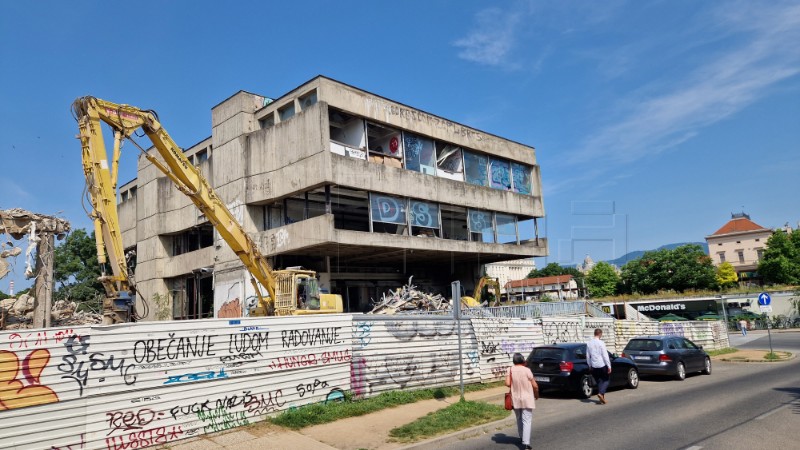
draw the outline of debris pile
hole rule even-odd
[[[10,298],[0,301],[0,329],[12,329],[29,328],[33,319],[35,305],[34,298],[27,294],[23,294],[16,298]],[[102,323],[102,315],[89,311],[78,311],[78,304],[72,301],[64,300],[57,300],[53,306],[51,311],[52,327],[97,324]]]
[[[411,283],[413,277],[411,277],[406,285],[396,290],[387,292],[382,295],[382,299],[373,309],[370,314],[396,314],[400,312],[419,311],[447,311],[451,310],[451,300],[446,298],[440,294],[432,294],[423,292]]]
[[[100,324],[102,321],[102,314],[98,314],[90,311],[77,311],[78,305],[76,302],[64,300],[57,300],[53,306],[51,314],[54,326],[85,325],[90,324]]]

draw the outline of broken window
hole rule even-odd
[[[454,145],[441,142],[436,142],[437,166],[437,176],[464,182],[462,151],[460,147]]]
[[[170,291],[173,303],[173,319],[178,320],[213,318],[214,314],[213,307],[213,278],[210,272],[204,272],[199,270],[192,274],[175,278],[165,279],[166,283]]]
[[[137,187],[133,186],[135,187],[131,187],[128,192],[129,192],[129,197],[131,200],[136,198],[137,188]]]
[[[213,243],[213,227],[209,224],[205,224],[185,231],[178,234],[172,235],[172,256],[176,256],[203,248],[210,247]]]
[[[442,238],[448,239],[466,241],[469,239],[467,221],[467,209],[465,208],[449,205],[441,205]]]
[[[195,157],[196,159],[196,164],[198,165],[203,162],[208,160],[209,156],[207,150],[205,149],[196,153]]]
[[[129,192],[125,191],[120,194],[121,200],[121,202],[124,202],[128,200],[128,193]]]
[[[329,127],[331,143],[331,151],[340,155],[353,157],[359,159],[366,159],[366,136],[364,122],[363,120],[347,113],[334,109],[329,109]]]
[[[463,153],[465,177],[468,183],[481,186],[488,186],[488,157],[480,154],[464,151]]]
[[[497,242],[501,244],[517,244],[517,225],[515,216],[496,213],[495,217],[497,232]]]
[[[284,218],[282,202],[277,202],[270,205],[265,205],[264,226],[264,230],[268,230],[280,227],[284,225]]]
[[[373,232],[379,232],[395,234],[404,234],[407,222],[406,209],[406,200],[401,198],[389,196],[381,194],[370,193],[371,218]]]
[[[402,168],[403,150],[401,144],[401,133],[399,130],[376,124],[367,122],[367,144],[369,152],[369,158],[371,162],[383,164],[393,167]]]
[[[287,120],[295,115],[295,106],[293,101],[278,109],[278,113],[280,121],[282,122]]]
[[[513,191],[521,194],[530,195],[532,194],[531,168],[520,163],[512,162],[511,166],[513,182]]]
[[[334,186],[331,190],[331,204],[334,217],[334,227],[337,229],[370,232],[369,203],[367,192],[362,191],[358,191]]]
[[[489,164],[490,182],[490,187],[502,190],[511,190],[512,187],[510,165],[509,161],[495,158],[490,158]]]
[[[518,218],[518,229],[519,241],[522,242],[533,240],[536,238],[536,228],[535,224],[534,219],[522,219]]]
[[[410,209],[409,213],[412,236],[441,237],[439,213],[439,206],[434,203],[425,202],[411,199],[410,202]]]
[[[312,106],[317,103],[317,93],[316,89],[315,89],[298,98],[301,110],[304,110]]]
[[[270,113],[258,122],[260,123],[262,129],[272,128],[275,124],[275,122],[274,113]]]
[[[409,133],[403,133],[404,139],[404,146],[406,161],[406,169],[432,175],[436,175],[436,158],[434,144],[432,140],[421,136]]]
[[[469,209],[469,220],[470,240],[476,242],[495,243],[494,229],[493,226],[492,213],[488,211],[477,210]]]

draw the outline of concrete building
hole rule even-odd
[[[537,300],[546,296],[558,300],[575,300],[579,298],[579,288],[572,275],[561,275],[555,276],[522,279],[510,281],[506,286],[506,290],[511,300],[518,301]]]
[[[198,167],[276,267],[301,266],[318,271],[322,288],[343,295],[346,311],[365,311],[382,292],[402,285],[412,274],[416,286],[449,294],[449,282],[459,279],[468,289],[480,275],[482,264],[547,255],[547,241],[536,236],[536,220],[544,216],[539,168],[533,148],[441,118],[319,75],[275,100],[241,90],[213,108],[211,136],[184,151]],[[190,201],[144,157],[139,157],[137,179],[120,187],[119,210],[125,248],[136,251],[135,281],[142,296],[150,302],[150,319],[158,314],[177,318],[241,316],[255,294],[242,264]],[[171,119],[163,117],[167,130]]]
[[[751,221],[749,216],[743,212],[730,215],[732,219],[715,232],[705,238],[708,244],[709,254],[716,266],[724,262],[729,262],[737,272],[740,281],[745,281],[754,277],[765,248],[767,240],[772,234],[773,230],[761,226]]]
[[[484,268],[486,275],[492,278],[497,279],[501,287],[501,292],[505,293],[505,287],[509,281],[525,278],[530,272],[536,268],[534,259],[519,259],[508,261],[485,264]]]

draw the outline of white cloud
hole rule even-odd
[[[504,12],[496,8],[492,8],[480,11],[476,15],[477,27],[465,37],[457,40],[453,45],[462,49],[458,54],[460,58],[485,65],[498,66],[508,64],[508,56],[515,42],[515,34],[520,18],[520,14],[516,12]]]
[[[714,13],[712,26],[731,32],[732,43],[722,52],[698,66],[684,79],[666,86],[660,85],[658,91],[646,88],[620,100],[620,104],[633,105],[620,112],[609,111],[609,115],[619,117],[586,138],[581,149],[572,155],[570,162],[603,161],[609,164],[628,163],[672,148],[696,135],[700,129],[729,117],[770,93],[770,88],[800,72],[800,4],[768,4],[749,7],[744,3],[740,9],[727,4]]]

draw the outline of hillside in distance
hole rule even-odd
[[[620,257],[613,260],[609,260],[605,262],[607,262],[621,268],[623,266],[628,262],[640,258],[646,252],[642,250],[638,250],[636,251],[630,252]],[[658,250],[667,249],[671,250],[680,246],[691,244],[696,244],[701,246],[706,253],[708,253],[708,247],[706,242],[684,242],[682,243],[675,243],[664,245],[654,250]]]

